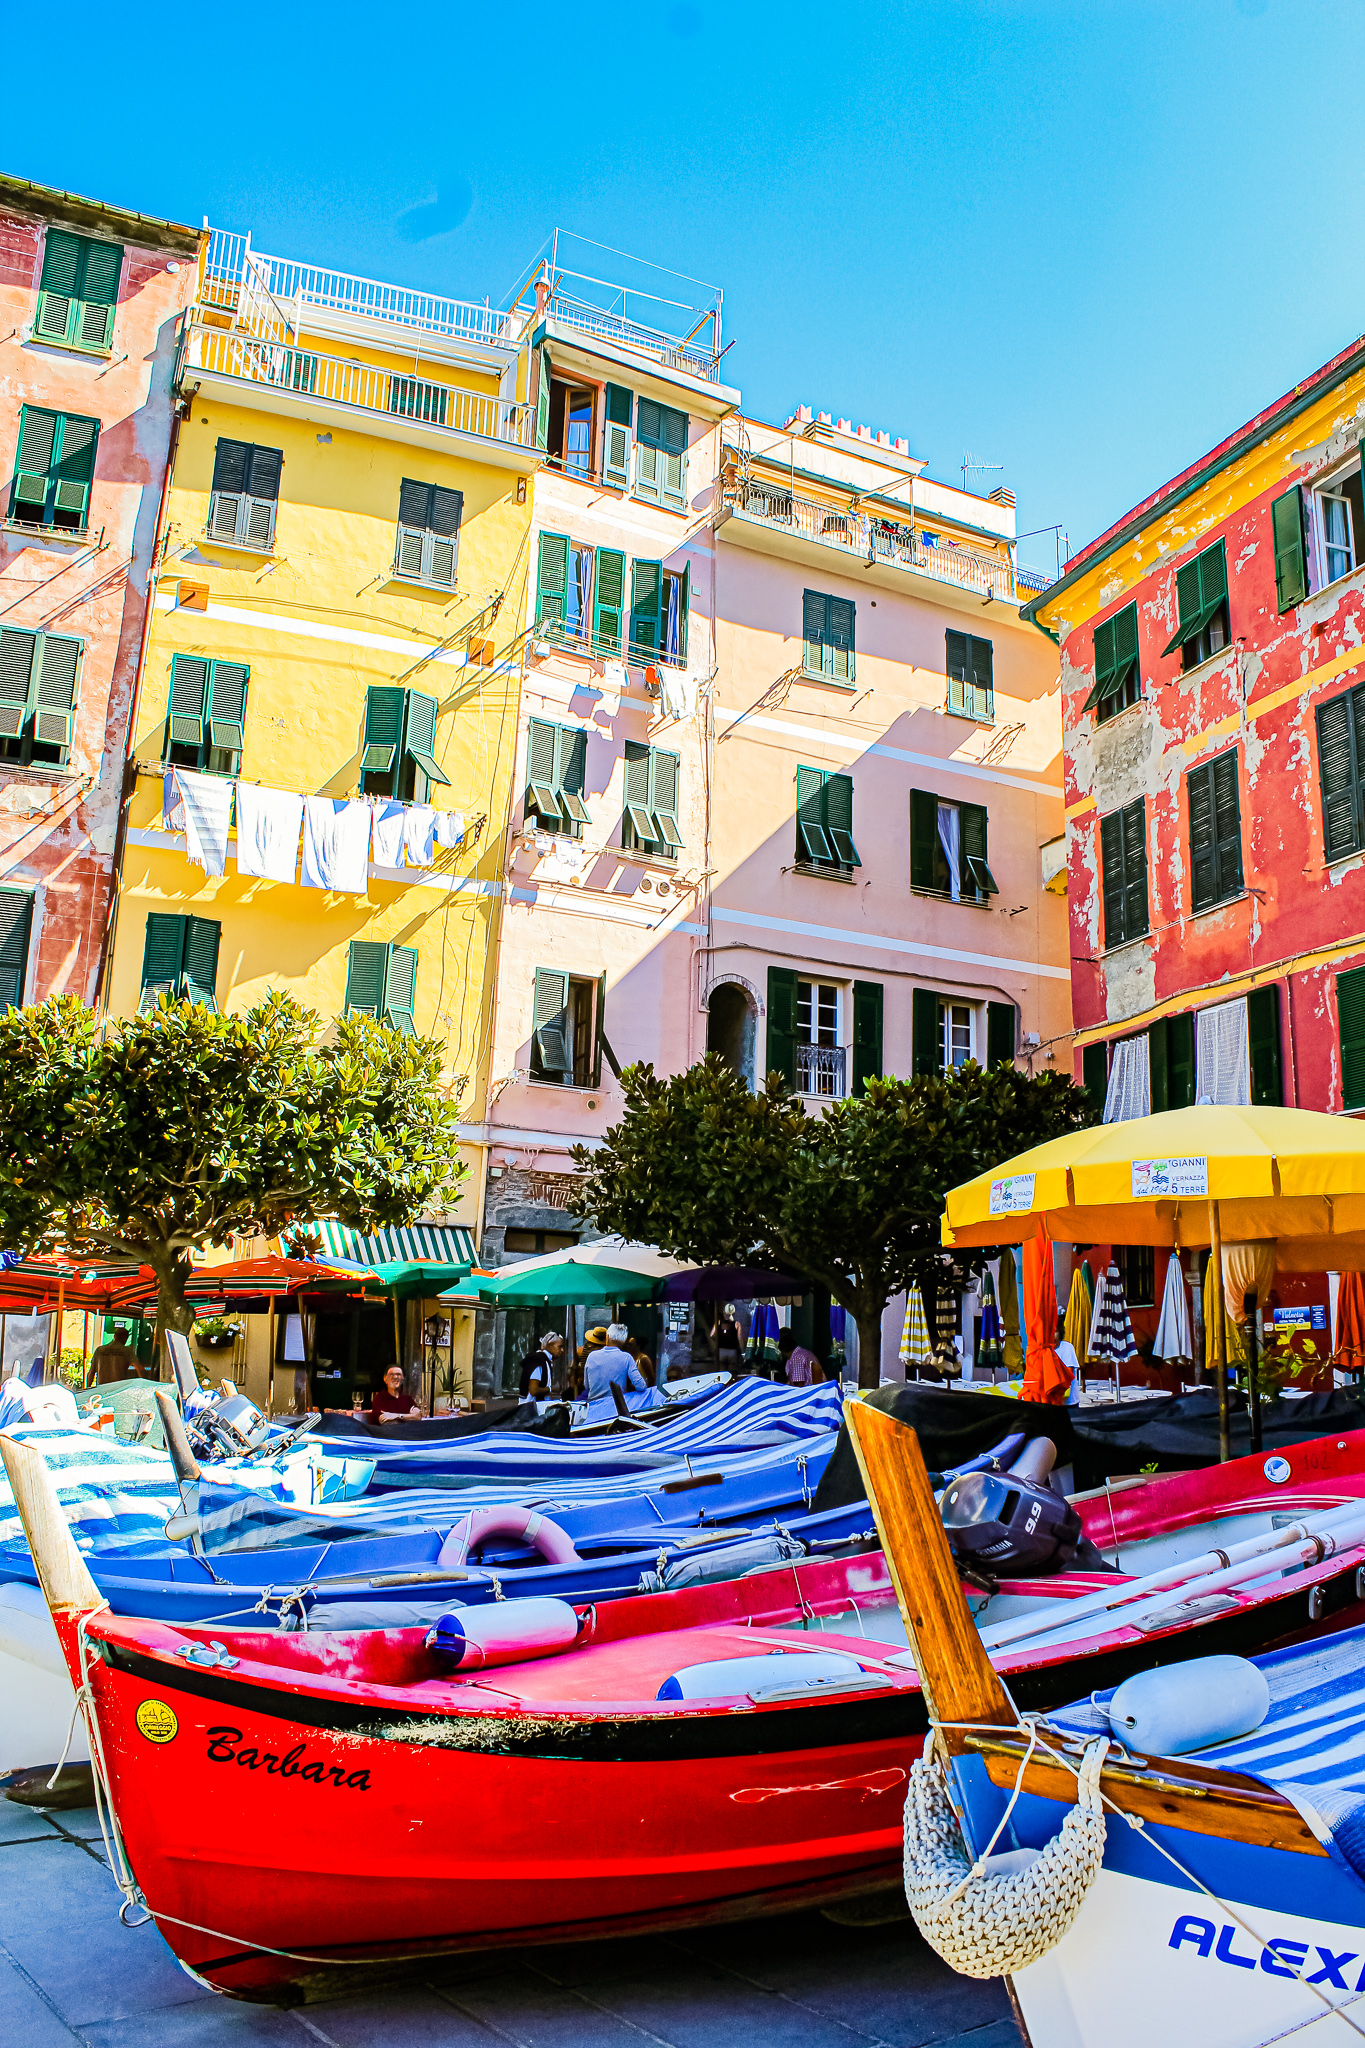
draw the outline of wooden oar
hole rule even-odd
[[[0,1453],[49,1609],[53,1615],[79,1615],[108,1605],[91,1577],[73,1539],[45,1461],[37,1448],[0,1432]]]

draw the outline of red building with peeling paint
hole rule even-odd
[[[0,769],[0,1004],[34,1002],[64,991],[94,1002],[100,982],[123,792],[126,734],[139,665],[173,424],[172,381],[184,310],[195,295],[199,231],[0,176]]]

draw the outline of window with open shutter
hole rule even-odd
[[[1192,906],[1195,913],[1240,894],[1243,886],[1237,764],[1235,748],[1189,772],[1187,783],[1190,819]]]
[[[621,845],[659,859],[674,859],[682,843],[678,825],[680,782],[680,756],[634,742],[625,742],[625,790]]]
[[[402,736],[405,692],[400,687],[372,686],[367,691],[360,763],[362,790],[374,794],[377,785],[371,778],[394,775]]]
[[[847,875],[862,863],[853,839],[853,782],[850,776],[798,765],[797,776],[796,860],[798,869]]]
[[[424,780],[423,787],[401,788],[397,794],[421,801],[429,794],[431,785],[449,786],[449,779],[435,758],[436,730],[439,707],[437,698],[417,690],[407,690],[406,698],[404,749],[405,761],[413,766]]]
[[[1247,1022],[1251,1101],[1253,1105],[1281,1106],[1283,1102],[1280,1035],[1279,985],[1271,984],[1251,990],[1247,998]]]
[[[0,1010],[23,1005],[25,989],[34,895],[0,887]]]
[[[1153,1112],[1190,1107],[1195,1101],[1196,1052],[1194,1013],[1188,1012],[1154,1021],[1148,1032],[1151,1108]],[[1100,1106],[1102,1110],[1106,1089],[1101,1086]]]
[[[942,1071],[942,1035],[940,1019],[940,999],[936,991],[917,988],[912,992],[912,1072],[916,1075],[934,1075]]]
[[[621,551],[600,548],[596,550],[593,632],[596,645],[605,652],[617,652],[621,649],[624,605],[625,557]]]
[[[240,773],[250,670],[245,664],[177,654],[172,662],[164,756],[168,763],[207,773],[235,776]]]
[[[635,559],[632,564],[632,588],[630,642],[632,655],[649,658],[657,654],[660,648],[661,602],[663,583],[662,561]]]
[[[415,1036],[415,996],[418,962],[418,954],[415,948],[391,945],[387,949],[387,962],[383,1015],[388,1023],[409,1036]]]
[[[958,631],[948,630],[946,634],[946,664],[948,679],[947,707],[949,711],[985,722],[994,722],[993,665],[993,642]]]
[[[1017,1031],[1017,1010],[1014,1004],[994,1001],[987,1004],[987,1064],[992,1067],[998,1064],[1012,1064],[1015,1058]]]
[[[1309,594],[1302,490],[1295,486],[1272,502],[1271,511],[1277,603],[1277,611],[1282,613],[1303,600]]]
[[[1097,722],[1101,722],[1140,700],[1141,688],[1138,652],[1138,607],[1132,603],[1095,628],[1093,643],[1095,681],[1081,712],[1095,711]]]
[[[344,1010],[348,1016],[359,1015],[380,1018],[384,1008],[388,945],[378,942],[351,941],[348,950],[348,968]]]
[[[935,793],[912,789],[910,793],[910,827],[911,887],[935,892],[939,887],[938,799]]]
[[[584,798],[586,779],[586,730],[576,727],[560,727],[548,721],[532,719],[528,722],[527,783],[524,810],[527,822],[534,820],[552,831],[578,838],[590,816]]]
[[[194,916],[186,916],[185,922],[182,992],[192,1002],[203,1003],[216,1011],[216,980],[222,926],[218,922]]]
[[[567,584],[569,543],[567,535],[545,532],[539,538],[536,618],[538,623],[563,624]]]
[[[1316,718],[1323,811],[1324,855],[1328,863],[1358,851],[1365,843],[1365,800],[1361,772],[1362,728],[1365,724],[1365,685],[1361,685],[1317,707]]]
[[[111,346],[118,286],[124,252],[121,246],[53,229],[47,232],[33,330],[33,338],[95,353],[106,353]]]
[[[855,672],[854,634],[855,608],[852,602],[823,593],[808,590],[803,593],[803,666],[807,674],[834,681],[852,682]]]
[[[629,488],[633,395],[630,389],[609,383],[606,387],[602,480],[611,487],[623,490]]]
[[[0,628],[0,760],[29,764],[67,765],[73,740],[82,642],[68,636]]]
[[[216,1010],[216,980],[221,931],[219,922],[192,916],[150,913],[146,920],[139,1009],[144,1012],[156,1009],[159,997],[203,1003]]]
[[[664,660],[682,666],[686,666],[688,651],[688,630],[690,606],[690,564],[686,564],[681,573],[669,571],[664,572],[661,612],[661,653]]]
[[[636,404],[636,456],[635,495],[674,510],[686,510],[688,415],[641,396]]]
[[[1106,1103],[1108,1080],[1108,1054],[1106,1045],[1102,1043],[1085,1046],[1082,1055],[1082,1084],[1093,1106],[1097,1116],[1102,1116]]]
[[[853,1031],[850,1093],[856,1098],[865,1096],[867,1080],[883,1076],[883,1025],[884,989],[881,983],[855,981],[853,985]]]
[[[8,515],[11,521],[82,533],[88,525],[90,496],[99,434],[98,420],[26,406],[21,409],[17,457]]]
[[[1148,931],[1148,907],[1144,799],[1136,803],[1101,820],[1102,875],[1105,921],[1105,945],[1109,948],[1127,943]]]
[[[1365,1107],[1365,968],[1346,971],[1336,976],[1339,1039],[1341,1059],[1342,1107],[1349,1110]]]
[[[794,970],[770,966],[767,971],[766,1039],[764,1073],[777,1072],[791,1090],[796,1087],[796,1028],[797,976]]]
[[[449,589],[455,583],[458,558],[458,538],[464,496],[461,491],[405,478],[401,482],[393,576]]]
[[[207,534],[210,540],[256,552],[269,552],[273,548],[283,455],[279,449],[222,439],[216,445]]]
[[[988,862],[988,813],[984,806],[959,804],[960,866],[963,889],[970,885],[979,901],[999,891]]]
[[[573,1075],[573,1051],[569,1012],[569,975],[561,970],[536,969],[534,984],[531,1055],[532,1078],[568,1082]]]
[[[1176,581],[1179,625],[1162,651],[1164,656],[1182,650],[1182,668],[1188,671],[1227,647],[1229,639],[1228,590],[1224,542],[1220,539],[1178,570]]]

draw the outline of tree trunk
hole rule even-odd
[[[881,1352],[883,1303],[872,1316],[860,1311],[857,1316],[858,1338],[859,1342],[858,1383],[860,1390],[875,1389],[881,1382]]]
[[[196,1312],[186,1302],[184,1289],[193,1269],[187,1254],[168,1251],[149,1253],[149,1260],[158,1276],[158,1304],[153,1346],[153,1361],[161,1378],[169,1378],[169,1352],[162,1342],[163,1332],[172,1331],[188,1335],[196,1319]]]

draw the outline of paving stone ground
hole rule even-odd
[[[931,2048],[1021,2048],[1003,1984],[957,1977],[921,1942],[908,1919],[877,1927],[845,1928],[809,1913],[680,1935],[462,1957],[423,1979],[288,2011],[244,2004],[208,1992],[183,1972],[154,1928],[123,1929],[93,1810],[45,1814],[0,1801],[0,2043],[15,2048],[230,2048],[599,2048]]]

